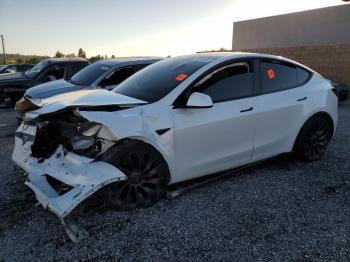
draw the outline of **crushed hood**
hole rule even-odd
[[[51,96],[55,96],[59,94],[70,92],[78,91],[79,90],[84,89],[84,87],[75,85],[62,79],[61,80],[57,80],[55,81],[49,82],[35,86],[27,90],[24,97],[33,98],[31,99],[47,98]]]
[[[63,110],[67,108],[91,107],[112,106],[123,106],[125,107],[143,104],[146,104],[147,102],[113,92],[105,90],[98,89],[96,90],[81,90],[79,91],[66,93],[42,99],[29,99],[31,102],[40,108],[36,110],[28,112],[25,114],[27,118],[31,119],[39,116],[48,114]]]

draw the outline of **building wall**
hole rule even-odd
[[[325,77],[337,83],[344,83],[350,86],[350,44],[346,44],[342,45],[311,46],[300,47],[280,48],[249,49],[245,50],[245,51],[249,52],[271,54],[285,57],[299,62],[311,68],[319,73]]]
[[[233,36],[232,49],[236,50],[284,47],[315,46],[313,45],[327,45],[350,44],[350,4],[318,9],[288,14],[237,22],[233,24]]]
[[[344,83],[350,86],[350,5],[343,5],[341,6],[331,7],[295,13],[284,15],[244,21],[234,23],[233,34],[233,50],[272,54],[286,57],[304,64],[313,69],[332,81],[339,83]]]

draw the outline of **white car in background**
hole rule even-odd
[[[25,113],[24,121],[16,132],[13,160],[28,173],[27,185],[33,189],[40,203],[58,215],[62,220],[80,203],[101,188],[105,199],[111,206],[120,209],[150,206],[160,198],[168,185],[214,173],[228,170],[292,151],[300,158],[307,161],[318,160],[323,154],[334,133],[337,122],[338,101],[330,83],[316,72],[296,62],[277,56],[234,52],[230,53],[209,53],[169,58],[151,65],[127,79],[111,92],[103,90],[85,90],[39,100],[27,98],[35,109]]]

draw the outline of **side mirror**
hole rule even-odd
[[[213,103],[211,97],[207,95],[202,93],[195,92],[191,94],[186,105],[186,107],[191,108],[209,108],[213,106]]]

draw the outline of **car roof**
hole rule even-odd
[[[204,52],[198,53],[191,55],[187,55],[185,56],[196,58],[209,58],[214,60],[219,59],[225,58],[225,57],[229,59],[231,58],[250,57],[268,58],[281,59],[281,58],[284,59],[284,57],[267,54],[257,53],[245,52],[237,51],[234,51],[230,52]]]
[[[160,60],[164,58],[161,57],[120,57],[122,58],[109,59],[101,60],[94,62],[97,63],[110,66],[114,66],[118,64],[129,62],[141,63],[146,62],[155,62]]]
[[[252,58],[269,59],[278,60],[284,62],[290,63],[301,67],[315,73],[315,71],[308,67],[296,61],[280,56],[273,55],[269,54],[256,53],[246,52],[236,51],[234,51],[230,52],[203,52],[191,55],[187,55],[183,57],[194,58],[201,58],[205,59],[205,58],[213,60],[210,62],[219,61],[217,60],[224,61],[229,60],[237,58]]]
[[[66,57],[64,58],[50,58],[46,59],[47,61],[51,63],[60,62],[89,62],[85,59],[80,57]]]

